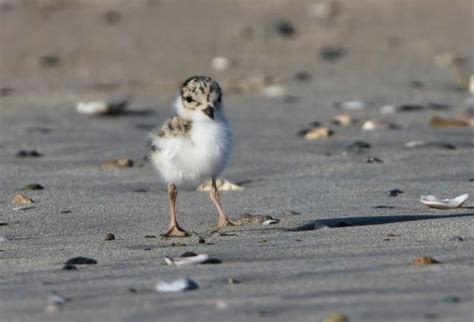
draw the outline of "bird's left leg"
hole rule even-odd
[[[237,220],[233,220],[227,217],[220,203],[220,199],[219,192],[217,188],[215,178],[212,178],[212,185],[210,193],[210,197],[212,201],[217,209],[219,216],[219,218],[216,231],[226,226],[231,226],[240,225],[241,223]]]

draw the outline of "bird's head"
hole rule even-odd
[[[209,77],[205,76],[194,76],[187,79],[182,85],[176,106],[178,115],[186,119],[193,120],[213,120],[221,114],[222,104],[222,91],[218,83]]]

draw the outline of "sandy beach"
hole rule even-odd
[[[329,322],[327,315],[340,312],[352,322],[408,322],[431,321],[468,322],[474,320],[474,126],[432,126],[432,117],[459,118],[474,108],[467,82],[474,71],[474,14],[472,1],[372,0],[338,2],[327,15],[314,5],[325,1],[162,1],[88,0],[26,1],[0,0],[0,322],[47,321],[320,321]],[[147,161],[146,134],[174,114],[171,106],[181,81],[194,74],[210,75],[223,86],[226,115],[234,130],[235,144],[231,160],[222,176],[244,189],[221,192],[224,207],[233,219],[249,213],[255,221],[213,234],[207,232],[217,221],[217,214],[207,194],[190,187],[178,191],[178,214],[181,224],[194,234],[188,238],[160,239],[169,222],[166,188]],[[121,115],[96,117],[76,112],[78,101],[108,100],[127,97],[129,108]],[[462,208],[439,210],[429,208],[418,201],[423,194],[449,199],[466,193],[471,195]],[[174,267],[165,264],[164,256],[178,257],[186,252],[205,253],[222,263]],[[199,285],[197,290],[175,293],[159,293],[154,289],[157,282],[189,277]],[[332,136],[310,141],[303,137],[307,130],[320,126],[331,128]],[[97,264],[76,266],[76,270],[63,270],[66,260],[78,256],[95,259]],[[134,166],[109,170],[101,167],[105,160],[132,159]],[[228,58],[229,67],[218,71],[210,65],[216,56]],[[432,265],[412,265],[416,256],[429,256],[440,262]],[[343,113],[353,120],[348,126],[335,125],[332,118]],[[12,204],[12,200],[18,193],[32,199],[32,204]],[[280,221],[274,225],[262,225],[257,216],[270,216]],[[368,119],[381,126],[373,131],[361,129]],[[47,304],[52,295],[58,295],[65,303]],[[425,142],[409,149],[406,144],[415,140]],[[31,184],[40,184],[44,189],[26,188]],[[103,240],[111,232],[115,240]]]

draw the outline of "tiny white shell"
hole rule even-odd
[[[436,197],[432,195],[428,195],[422,196],[420,198],[420,202],[426,205],[431,208],[440,209],[446,209],[457,208],[462,207],[462,206],[469,197],[467,193],[456,197],[452,199],[439,199]]]
[[[216,70],[220,71],[225,70],[229,68],[231,63],[229,59],[225,57],[219,56],[215,57],[214,57],[211,62],[211,67]]]
[[[264,87],[262,90],[263,95],[269,98],[281,98],[286,96],[287,95],[287,91],[285,87],[281,85],[272,85],[270,86]]]
[[[199,254],[195,256],[179,257],[175,258],[169,257],[165,257],[164,259],[166,263],[166,264],[171,265],[177,266],[190,265],[203,263],[209,259],[209,255],[205,254]]]
[[[178,292],[183,292],[183,291],[196,289],[198,288],[198,284],[194,281],[188,278],[183,278],[171,282],[167,282],[161,281],[156,284],[156,290],[159,292],[167,293]]]
[[[269,219],[264,221],[263,220],[262,225],[269,225],[276,224],[280,222],[280,220],[276,219]]]
[[[95,116],[100,115],[114,115],[122,113],[127,107],[129,103],[127,99],[122,99],[120,100],[106,102],[106,101],[77,102],[76,110],[82,114]]]
[[[216,180],[216,185],[219,191],[240,191],[244,190],[244,188],[233,183],[223,178],[219,178],[217,179]],[[197,187],[196,191],[210,191],[212,187],[212,185],[211,180],[208,180]]]

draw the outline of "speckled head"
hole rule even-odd
[[[215,119],[215,114],[221,110],[222,91],[218,83],[211,78],[206,76],[194,76],[187,79],[182,85],[180,95],[182,110],[178,108],[178,113],[184,116],[189,116],[190,118],[199,117],[204,115],[211,119]]]

